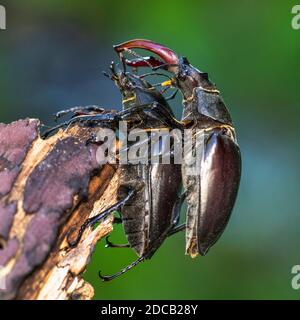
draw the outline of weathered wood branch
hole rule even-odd
[[[96,157],[98,147],[94,144],[85,144],[94,129],[76,126],[66,131],[60,131],[49,139],[43,141],[39,135],[39,121],[28,119],[18,121],[8,125],[0,124],[0,278],[5,285],[4,291],[0,286],[0,299],[91,299],[93,295],[93,287],[80,277],[90,260],[96,242],[112,231],[113,216],[107,218],[95,231],[87,228],[78,247],[71,249],[68,244],[67,238],[74,238],[83,222],[116,202],[118,183],[118,171],[116,166],[110,165],[99,166]]]

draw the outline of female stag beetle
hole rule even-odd
[[[135,190],[135,194],[131,202],[120,209],[125,232],[130,246],[135,250],[139,258],[131,264],[116,274],[111,276],[99,276],[104,280],[110,280],[124,273],[145,259],[150,259],[166,238],[182,228],[177,228],[179,220],[181,198],[178,198],[181,184],[181,168],[179,164],[148,163],[148,164],[139,163],[137,164],[119,164],[120,176],[118,194],[121,202],[126,196],[126,190]],[[173,117],[172,111],[163,95],[141,77],[126,73],[122,70],[116,72],[113,68],[111,78],[117,86],[122,94],[124,111],[137,106],[153,105],[157,105],[160,111],[167,111],[166,115],[163,119],[160,115],[149,114],[145,108],[141,116],[141,121],[135,124],[130,117],[130,129],[135,129],[137,125],[139,129],[149,131],[160,128],[173,119],[173,123],[169,124],[169,128],[179,125]],[[163,152],[164,148],[162,145],[159,152]],[[142,143],[148,144],[148,140]]]
[[[180,209],[183,198],[179,196],[182,181],[180,164],[147,163],[129,164],[119,163],[119,173],[118,202],[111,207],[86,221],[82,226],[75,241],[69,243],[73,247],[78,244],[85,229],[91,227],[114,211],[120,211],[124,228],[128,241],[128,245],[116,245],[107,240],[107,247],[130,247],[134,249],[139,258],[121,271],[111,276],[100,276],[103,280],[108,281],[124,273],[145,259],[150,259],[166,238],[171,235],[184,229],[185,225],[178,226]],[[60,127],[81,121],[86,125],[93,124],[101,126],[105,122],[109,122],[113,127],[121,120],[127,120],[129,129],[137,129],[147,131],[155,130],[161,128],[167,128],[171,129],[175,127],[182,129],[180,123],[174,117],[171,109],[163,95],[154,87],[144,80],[144,76],[138,76],[116,68],[112,62],[110,69],[110,74],[106,74],[116,85],[122,94],[123,108],[122,112],[112,114],[106,113],[98,107],[72,108],[58,113],[57,118],[70,112],[76,112],[69,122],[62,123]],[[159,153],[163,152],[164,148],[159,141]],[[148,145],[148,140],[141,142]],[[52,129],[56,130],[59,126]],[[122,144],[120,147],[122,152]]]
[[[165,84],[177,87],[183,95],[183,113],[182,120],[185,126],[197,130],[201,130],[204,136],[204,148],[199,175],[189,175],[187,164],[182,164],[182,174],[183,182],[186,192],[186,197],[188,206],[186,236],[186,253],[193,257],[199,254],[205,255],[209,249],[219,238],[228,223],[237,195],[241,173],[241,159],[240,152],[237,142],[235,132],[230,115],[215,85],[209,80],[208,75],[193,67],[186,58],[180,57],[170,49],[149,40],[135,39],[113,47],[124,62],[123,53],[127,51],[131,53],[133,49],[144,49],[156,54],[159,58],[154,57],[130,60],[126,60],[127,65],[137,68],[142,67],[151,67],[155,70],[162,68],[174,75],[173,79]]]

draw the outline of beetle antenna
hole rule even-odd
[[[173,79],[168,75],[163,73],[155,72],[151,72],[138,76],[141,78],[143,78],[154,75],[161,76],[163,76],[167,78],[171,81]]]
[[[111,79],[111,75],[109,75],[106,71],[102,71],[102,74],[106,77],[110,79]]]
[[[108,74],[106,71],[102,71],[102,74],[109,79],[113,81],[116,81],[117,80],[116,76],[112,74]]]

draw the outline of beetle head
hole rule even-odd
[[[130,107],[136,103],[136,88],[140,86],[144,86],[142,82],[143,80],[133,74],[129,73],[117,66],[116,66],[113,61],[110,66],[110,74],[104,73],[104,74],[112,80],[118,88],[122,96],[122,97],[124,108]]]
[[[123,104],[123,108],[125,109],[139,105],[150,104],[154,102],[158,102],[164,105],[168,105],[164,98],[162,94],[154,87],[149,83],[139,76],[129,72],[126,72],[125,70],[118,67],[112,62],[110,68],[110,74],[103,73],[113,81],[119,89],[122,95]]]
[[[189,63],[188,59],[184,57],[180,57],[172,50],[166,47],[151,41],[150,40],[136,39],[114,46],[115,50],[123,60],[123,52],[133,53],[131,49],[143,49],[155,54],[160,58],[150,57],[140,58],[132,60],[125,60],[126,64],[135,68],[144,67],[150,67],[154,69],[162,68],[169,72],[174,73],[174,80],[168,84],[173,85],[179,88],[182,92],[185,99],[191,96],[195,87],[204,87],[208,89],[213,89],[214,85],[209,81],[207,73],[203,73]]]

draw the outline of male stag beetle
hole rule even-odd
[[[160,58],[152,57],[126,60],[127,65],[137,68],[142,67],[151,67],[155,70],[161,68],[173,74],[173,79],[165,84],[177,87],[183,95],[183,113],[182,120],[185,126],[197,130],[201,130],[204,136],[204,148],[199,175],[189,175],[188,165],[182,164],[182,174],[183,182],[186,192],[186,197],[188,206],[186,236],[186,253],[193,257],[199,254],[205,255],[211,246],[219,239],[227,224],[237,196],[241,173],[241,159],[240,152],[237,142],[235,132],[230,115],[215,85],[209,80],[208,75],[193,67],[186,58],[178,56],[175,52],[164,46],[148,40],[135,39],[113,47],[124,62],[123,52],[134,53],[133,49],[145,49],[155,54]]]
[[[118,210],[121,214],[121,218],[128,241],[128,245],[116,245],[107,240],[107,247],[130,247],[134,249],[139,258],[121,271],[111,276],[99,276],[106,281],[111,280],[129,270],[140,262],[151,258],[167,237],[184,229],[185,225],[179,225],[179,219],[180,209],[183,198],[179,196],[182,181],[180,164],[147,163],[129,164],[119,163],[119,173],[118,202],[111,207],[86,221],[82,226],[75,241],[69,244],[73,247],[78,244],[85,229],[91,227],[111,213]],[[57,118],[71,112],[75,112],[74,117],[70,120],[50,130],[47,134],[61,126],[69,125],[79,121],[85,124],[97,124],[101,126],[106,121],[113,125],[118,123],[120,119],[128,121],[129,129],[136,129],[148,131],[164,128],[172,129],[176,127],[182,129],[180,123],[175,119],[166,99],[157,89],[144,80],[145,76],[138,76],[117,68],[111,63],[111,74],[106,74],[118,87],[122,95],[123,111],[115,114],[104,113],[103,109],[99,107],[77,107],[57,113]],[[159,142],[159,153],[164,153],[164,146]],[[143,142],[148,145],[148,139]],[[122,144],[120,147],[122,152]]]

